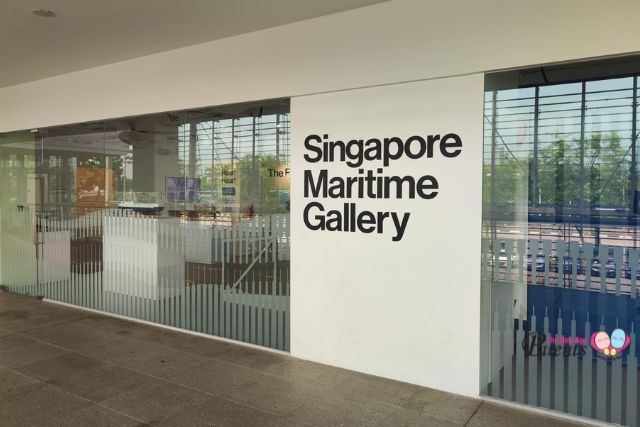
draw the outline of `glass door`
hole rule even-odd
[[[0,139],[0,275],[11,290],[79,306],[287,351],[289,347],[290,230],[289,211],[290,166],[289,103],[285,99],[253,105],[242,105],[157,114],[99,122],[75,124],[44,129],[37,133],[17,132]]]
[[[38,272],[37,263],[39,235],[37,226],[41,202],[41,182],[36,167],[41,140],[37,134],[26,131],[0,135],[0,284],[9,290],[21,293],[37,295]]]
[[[41,188],[38,221],[38,282],[41,294],[47,298],[95,309],[101,309],[102,255],[102,217],[107,207],[107,201],[111,195],[112,185],[110,169],[105,166],[105,139],[104,124],[100,122],[71,125],[42,131],[41,158],[38,165],[38,182]]]
[[[522,71],[517,76],[489,75],[486,80],[485,105],[485,158],[483,204],[483,254],[482,275],[483,313],[482,392],[493,397],[624,425],[638,426],[638,342],[636,335],[638,320],[638,281],[640,277],[640,243],[638,239],[638,198],[637,165],[639,68],[629,73],[627,62],[568,66]]]

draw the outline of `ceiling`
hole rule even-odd
[[[34,80],[218,39],[382,2],[387,0],[181,0],[0,0],[0,87]],[[34,9],[53,10],[57,15],[52,18],[37,17],[29,12]]]

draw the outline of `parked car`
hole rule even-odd
[[[499,252],[498,257],[498,266],[502,267],[506,267],[508,262],[508,257],[505,250],[503,249],[502,248]]]
[[[605,277],[610,278],[616,278],[616,263],[612,258],[608,258],[608,259],[605,265]],[[602,268],[601,263],[599,259],[593,259],[591,266],[591,277],[600,277],[602,273]]]
[[[539,253],[536,255],[535,270],[537,272],[544,272],[545,270],[545,256],[543,253]],[[526,268],[527,266],[527,271],[532,271],[532,265],[533,263],[531,254],[528,254]]]
[[[631,279],[632,275],[631,267],[629,263],[631,256],[632,256],[629,250],[630,249],[625,249],[625,254],[624,254],[627,261],[623,263],[623,268],[621,269],[623,272],[623,277],[627,279]],[[640,280],[640,266],[639,264],[639,269],[637,270],[635,275],[636,279],[636,280]]]
[[[623,272],[624,270],[624,277],[627,279],[631,279],[632,276],[631,267],[627,264],[626,263]],[[635,276],[637,280],[640,280],[640,268],[638,271],[637,269]]]
[[[572,274],[573,258],[569,256],[563,257],[563,261],[562,274]],[[576,273],[580,275],[584,275],[586,270],[585,265],[585,260],[582,258],[578,258],[576,261]],[[550,263],[550,271],[558,273],[559,269],[558,260],[556,256],[550,258],[549,265]]]
[[[502,268],[506,268],[509,264],[509,257],[505,249],[500,249],[497,258],[497,265]],[[517,263],[518,256],[512,253],[511,257],[511,266],[512,268],[516,267]],[[496,258],[493,252],[490,252],[489,261],[489,266],[493,266],[495,262]]]
[[[593,259],[591,263],[591,276],[594,277],[600,277],[601,273],[601,264],[599,260],[597,259]]]

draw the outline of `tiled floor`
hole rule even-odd
[[[95,314],[0,291],[0,426],[54,425],[75,426],[130,425],[196,426],[207,425],[327,425],[515,426],[571,426],[571,422],[420,387],[299,360],[286,356]]]

